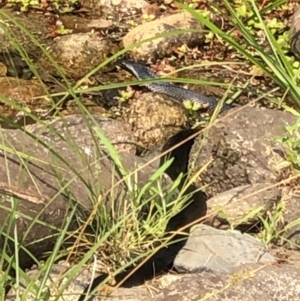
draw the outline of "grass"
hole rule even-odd
[[[26,300],[32,293],[37,299],[46,297],[45,287],[51,267],[56,260],[61,257],[60,250],[65,238],[76,235],[75,244],[68,250],[69,258],[78,257],[83,250],[88,252],[80,258],[80,262],[66,274],[67,280],[59,289],[57,297],[64,291],[72,279],[77,275],[81,268],[93,258],[95,254],[99,254],[104,262],[109,263],[112,267],[117,272],[133,264],[134,260],[142,259],[149,251],[153,252],[155,247],[162,239],[167,222],[174,215],[187,203],[188,196],[178,193],[176,189],[180,183],[180,178],[168,187],[162,181],[163,173],[171,161],[167,162],[148,178],[148,182],[141,186],[139,182],[137,168],[132,172],[127,171],[119,155],[96,123],[92,125],[97,128],[95,140],[100,139],[105,146],[113,160],[112,169],[112,175],[119,170],[123,179],[114,184],[115,178],[111,178],[112,186],[118,187],[122,185],[122,197],[128,205],[118,207],[118,204],[113,204],[115,198],[114,190],[98,192],[92,191],[90,186],[81,175],[79,171],[75,169],[66,157],[52,149],[51,145],[47,145],[42,141],[38,142],[48,148],[57,159],[57,176],[61,181],[61,190],[57,193],[72,194],[68,187],[76,178],[84,183],[87,196],[91,194],[94,208],[87,221],[85,214],[77,214],[83,210],[70,194],[70,204],[74,205],[68,217],[68,223],[61,229],[57,229],[59,233],[54,249],[41,271],[40,285],[36,286],[34,280],[28,278],[18,267],[18,253],[14,256],[5,256],[6,248],[3,248],[3,257],[17,270],[16,287],[19,288],[21,283],[21,277],[28,281],[27,289],[23,292],[17,291],[17,299]],[[17,151],[10,146],[8,141],[3,136],[2,143],[2,148],[5,152],[16,154],[19,159],[24,162],[28,158],[28,154]],[[67,94],[61,96],[63,98],[69,93],[78,101],[78,105],[82,110],[83,116],[93,121],[93,117],[89,113],[81,104],[77,97],[77,94],[64,76],[63,77],[68,86]],[[60,164],[68,167],[75,176],[68,182],[64,182],[60,173]],[[39,123],[45,123],[32,114],[8,99],[2,98],[2,101],[16,107]],[[77,233],[68,233],[68,225],[71,221],[74,216],[81,227]],[[53,129],[52,131],[68,144],[78,155],[80,161],[83,155],[81,151],[74,145],[73,141],[68,141]],[[9,221],[14,228],[14,216],[20,215],[17,208],[6,208],[11,213]],[[40,223],[39,216],[32,220],[29,215],[25,217],[32,226]],[[20,237],[11,237],[10,239],[15,242],[15,250],[19,250]],[[108,201],[112,202],[112,211],[107,209],[103,204]],[[142,254],[133,260],[127,258],[132,253]],[[86,234],[85,228],[93,229],[93,237]],[[39,158],[31,157],[31,161],[36,161],[40,163],[47,163]],[[19,24],[14,24],[21,28],[27,35],[31,37],[30,33]],[[31,230],[30,226],[22,239],[25,239]],[[95,157],[91,165],[102,159]],[[12,203],[17,204],[17,198],[13,198]],[[19,45],[20,55],[24,54]],[[49,205],[53,202],[55,198],[49,201]],[[28,133],[30,137],[35,138],[32,134]],[[48,94],[49,99],[54,96]],[[141,220],[141,213],[145,214]],[[33,69],[35,65],[30,65]],[[43,46],[39,45],[44,51]],[[39,261],[35,262],[40,265]]]
[[[99,189],[95,191],[67,158],[52,149],[52,153],[57,159],[57,176],[60,181],[60,188],[57,194],[64,193],[70,200],[70,212],[63,228],[58,229],[50,225],[46,225],[58,231],[56,242],[53,250],[43,266],[38,260],[34,260],[41,268],[39,286],[19,268],[20,259],[17,251],[21,248],[22,239],[28,236],[33,226],[44,223],[39,219],[43,211],[33,219],[29,216],[24,216],[30,225],[22,238],[19,235],[17,226],[14,222],[16,217],[21,215],[17,206],[19,201],[17,196],[5,197],[5,203],[11,207],[0,205],[10,213],[7,218],[7,227],[1,231],[7,232],[2,249],[1,264],[9,266],[0,282],[4,291],[5,282],[10,280],[8,273],[9,268],[16,268],[16,287],[20,289],[21,277],[28,283],[24,293],[18,290],[16,300],[27,300],[30,294],[34,294],[37,300],[47,300],[49,293],[46,288],[52,266],[57,259],[67,254],[69,259],[78,261],[76,265],[67,271],[62,277],[66,277],[66,281],[57,288],[57,299],[64,293],[72,279],[79,273],[83,266],[92,261],[97,257],[101,257],[104,266],[110,266],[112,270],[101,270],[114,276],[125,268],[155,252],[159,244],[168,244],[163,238],[167,222],[189,202],[189,195],[184,194],[192,179],[180,189],[182,176],[168,186],[163,183],[163,174],[172,162],[167,162],[151,175],[146,183],[140,184],[138,169],[127,170],[121,157],[77,97],[82,91],[81,84],[98,70],[119,56],[142,43],[142,42],[121,51],[93,70],[75,85],[71,84],[61,71],[61,75],[66,85],[66,91],[53,94],[44,91],[56,107],[53,97],[61,97],[60,103],[71,95],[76,101],[82,112],[83,116],[92,121],[91,127],[95,127],[95,141],[101,140],[112,159],[112,185],[114,189],[107,191]],[[209,29],[209,38],[215,38],[244,57],[244,65],[254,66],[282,90],[282,97],[278,99],[272,95],[266,95],[267,100],[293,113],[299,106],[300,93],[298,85],[299,72],[292,58],[287,55],[288,48],[285,34],[268,26],[265,21],[268,11],[288,1],[274,1],[262,10],[258,9],[256,2],[252,0],[242,6],[240,2],[223,1],[228,13],[226,21],[232,26],[224,32],[217,27],[204,15],[184,3],[182,8],[189,12]],[[262,240],[268,244],[279,238],[282,233],[292,226],[298,225],[300,221],[287,225],[282,230],[279,226],[284,210],[284,204],[280,203],[277,208],[266,217],[260,217],[263,225]],[[298,138],[294,136],[299,127],[299,120],[293,128],[287,128],[287,137],[280,137],[280,141],[286,149],[287,163],[293,166],[295,177],[298,177]],[[77,202],[69,188],[76,179],[82,182],[85,189],[85,193],[90,196],[93,203],[93,209],[90,213]],[[3,135],[1,142],[1,151],[16,154],[26,168],[28,154],[15,150]],[[37,78],[41,80],[37,71],[15,36],[10,31],[6,31],[22,57],[28,64]],[[27,36],[37,44],[60,71],[59,67],[46,50],[22,25],[15,23]],[[136,84],[137,82],[121,83],[85,89],[84,92],[90,92]],[[52,128],[55,134],[60,136],[78,156],[78,160],[82,160],[85,156],[76,146],[73,141],[68,141]],[[4,102],[10,104],[31,117],[38,123],[46,123],[8,99],[0,99]],[[59,169],[62,165],[68,167],[73,176],[68,182],[64,182]],[[120,207],[114,203],[116,190],[121,185],[121,197],[127,205]],[[265,46],[258,43],[258,32],[264,32],[269,51],[265,52]],[[74,243],[62,253],[61,248],[67,237],[73,237]],[[77,232],[70,232],[67,228],[74,218],[80,227]],[[193,79],[173,79],[178,82],[203,84],[203,82]],[[96,151],[91,165],[96,166],[101,158],[100,153]],[[293,107],[284,102],[288,95],[293,99]],[[112,203],[112,210],[108,210],[104,205],[107,200]],[[13,242],[14,254],[9,251],[9,241]],[[178,30],[161,36],[177,34],[183,31]],[[39,158],[30,158],[40,163],[47,163]],[[40,141],[44,147],[51,149],[50,145]],[[115,177],[117,170],[122,174],[120,178]],[[236,37],[232,33],[236,29],[240,34]],[[223,8],[215,7],[215,14]],[[138,254],[134,259],[130,259],[131,254]],[[48,205],[55,201],[56,194]],[[92,231],[93,235],[89,235],[87,230]],[[8,169],[8,178],[11,182],[10,175]],[[274,28],[279,25],[275,22]],[[32,134],[27,134],[34,138]]]
[[[236,39],[231,30],[225,32],[221,30],[201,14],[192,9],[188,6],[183,4],[182,6],[207,27],[215,35],[230,47],[243,56],[247,63],[263,71],[263,75],[271,79],[282,91],[282,98],[276,99],[271,95],[266,95],[266,98],[271,102],[298,116],[300,90],[299,89],[299,73],[298,64],[293,57],[289,56],[288,35],[286,31],[282,33],[276,19],[272,22],[264,21],[269,18],[265,13],[274,8],[286,3],[288,1],[274,1],[262,11],[259,10],[255,1],[242,2],[243,10],[244,14],[240,14],[241,10],[235,8],[232,2],[225,0],[224,4],[230,14],[227,19],[240,34]],[[273,242],[278,241],[287,230],[295,226],[300,224],[300,219],[294,221],[282,227],[283,221],[283,214],[285,210],[285,204],[282,200],[277,206],[273,212],[269,212],[266,217],[260,217],[263,227],[261,234],[261,238],[265,243],[269,245]],[[288,166],[292,166],[294,175],[293,179],[297,179],[299,175],[298,168],[299,157],[298,153],[299,139],[299,119],[292,125],[286,127],[286,135],[283,137],[274,137],[281,143],[285,150],[286,158],[286,164],[277,168],[283,168]],[[266,40],[269,51],[265,52],[266,44],[261,45],[258,43],[259,39],[257,28],[263,32]],[[288,105],[284,100],[289,96],[293,101],[292,105]],[[257,213],[251,211],[248,215],[251,217]],[[221,11],[216,6],[215,11]],[[244,21],[248,19],[248,23]]]

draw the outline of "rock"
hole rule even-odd
[[[26,127],[26,130],[38,137],[50,147],[54,146],[62,140],[64,140],[71,145],[79,147],[88,155],[93,155],[91,146],[105,147],[103,144],[95,131],[95,128],[101,128],[106,136],[119,152],[124,151],[130,153],[135,154],[136,150],[136,144],[129,125],[119,122],[119,121],[107,118],[95,116],[90,116],[92,117],[80,115],[72,115],[62,118],[54,118],[51,122],[44,124],[35,124]]]
[[[166,142],[166,140],[186,126],[187,118],[187,113],[183,106],[179,103],[174,101],[171,97],[153,93],[144,93],[129,103],[129,107],[127,112],[123,114],[120,118],[123,122],[130,124],[136,140],[143,148],[149,149]]]
[[[289,250],[286,248],[276,247],[272,250],[274,251],[274,256],[275,256],[280,260],[284,260],[281,262],[286,263],[290,264],[288,265],[293,265],[293,267],[300,268],[300,254],[299,250]]]
[[[285,162],[281,144],[275,141],[275,136],[285,136],[284,126],[293,124],[296,120],[295,116],[289,113],[285,112],[259,108],[245,107],[240,109],[231,111],[225,116],[217,120],[211,128],[207,129],[207,135],[197,137],[191,151],[189,166],[191,177],[205,166],[207,166],[196,179],[195,184],[198,187],[205,187],[205,191],[209,197],[211,197],[236,187],[252,184],[261,183],[267,183],[272,184],[277,183],[284,179],[289,172],[289,168],[281,169],[278,168],[281,162]]]
[[[1,116],[11,120],[9,121],[1,121],[2,127],[12,127],[16,123],[23,125],[31,122],[29,116],[31,114],[42,119],[47,116],[53,107],[53,102],[43,95],[47,94],[45,86],[37,80],[26,80],[10,77],[0,77],[0,89],[1,101],[0,112]],[[26,111],[22,113],[21,109]],[[26,114],[27,111],[30,114]]]
[[[89,18],[87,18],[82,15],[76,14],[60,14],[59,19],[60,21],[63,25],[63,27],[69,30],[73,33],[89,33],[92,31],[106,31],[113,29],[116,23],[116,20],[106,19],[99,16],[91,16],[89,13]]]
[[[231,229],[241,225],[248,228],[260,222],[260,217],[266,217],[266,213],[273,210],[281,199],[281,191],[276,187],[272,187],[268,184],[254,184],[252,185],[246,185],[232,189],[217,195],[211,198],[207,201],[207,217],[206,221],[215,227],[219,227],[221,226],[226,228],[230,225]]]
[[[98,275],[98,272],[93,275],[92,268],[85,267],[76,277],[68,278],[66,273],[71,271],[72,269],[71,265],[63,261],[58,264],[53,264],[50,269],[49,278],[45,285],[49,291],[51,296],[56,296],[64,284],[69,280],[70,282],[63,291],[62,296],[55,300],[60,301],[77,301],[84,288],[89,284],[93,277]],[[151,287],[144,285],[137,286],[130,288],[124,288],[120,287],[115,289],[106,285],[101,286],[98,291],[99,296],[96,296],[91,300],[96,301],[118,301],[122,300],[133,301],[137,301],[150,300],[157,292],[157,288],[161,289],[166,287],[178,278],[178,276],[172,275],[166,275],[166,276],[153,280]],[[43,280],[44,273],[41,268],[35,268],[26,272],[27,276],[30,277],[31,281],[39,287],[40,287]],[[4,301],[16,301],[16,289],[15,285],[8,293]],[[28,278],[25,280],[22,276],[20,280],[21,284],[18,288],[20,294],[24,296],[25,289],[28,285]],[[30,301],[37,300],[33,293],[26,295],[26,300]],[[105,297],[109,292],[109,296]]]
[[[237,268],[235,272],[231,274],[217,274],[207,272],[196,274],[185,275],[170,282],[168,286],[157,293],[150,301],[184,301],[188,300],[231,301],[273,301],[277,300],[284,301],[297,301],[300,297],[299,283],[300,275],[300,269],[291,266],[261,265],[247,265],[244,267]]]
[[[184,247],[179,252],[174,261],[174,266],[177,271],[183,273],[195,273],[207,270],[218,273],[231,273],[235,267],[250,263],[271,263],[276,261],[274,257],[268,253],[263,243],[252,237],[234,230],[230,231],[218,230],[206,225],[197,225],[192,228],[191,233]]]
[[[290,38],[291,49],[294,54],[299,61],[300,59],[300,6],[298,6],[296,10],[291,19]]]
[[[64,297],[55,300],[69,300],[69,301],[78,299],[78,295],[81,293],[85,286],[87,286],[93,277],[93,273],[87,268],[83,268],[76,276],[74,280],[72,276],[66,274],[71,270],[71,265],[66,262],[61,262],[58,264],[53,264],[47,278],[47,280],[43,287],[44,288],[43,292],[44,294],[50,292],[52,298],[56,298],[53,296],[58,296],[61,288],[70,280],[70,283],[64,292],[68,296],[62,296]],[[39,268],[33,267],[35,268],[26,272],[28,278],[20,277],[20,283],[21,285],[17,287],[15,286],[11,288],[6,297],[5,300],[8,301],[16,300],[16,290],[18,289],[24,297],[26,293],[26,300],[38,300],[38,292],[33,289],[26,291],[26,289],[28,286],[28,279],[38,287],[41,287],[45,274],[45,270],[46,266],[45,266],[38,269]],[[96,271],[96,275],[98,275]]]
[[[283,218],[282,216],[283,225],[281,230],[279,229],[276,231],[280,234],[278,238],[280,239],[279,244],[283,245],[286,248],[296,250],[300,250],[300,213],[299,206],[300,198],[296,196],[292,196],[284,201]]]
[[[0,223],[2,227],[2,233],[12,236],[15,226],[18,230],[18,236],[22,238],[22,246],[28,250],[32,256],[39,258],[47,252],[51,251],[57,239],[55,229],[61,229],[65,224],[65,219],[69,214],[71,208],[76,204],[82,214],[80,218],[83,222],[88,217],[89,213],[94,207],[93,194],[97,198],[100,192],[105,196],[101,204],[106,207],[107,211],[116,210],[114,215],[117,219],[117,208],[122,208],[126,202],[126,196],[124,199],[124,182],[114,185],[122,179],[122,174],[116,171],[116,165],[104,149],[91,146],[91,153],[95,154],[93,158],[72,145],[62,141],[57,141],[53,144],[51,149],[44,147],[38,140],[19,130],[1,130],[2,140],[0,158],[0,187],[2,203],[0,210]],[[130,172],[147,163],[131,154],[122,152],[120,158],[126,171]],[[148,166],[134,173],[134,180],[138,179],[138,185],[144,186],[156,169]],[[15,219],[12,225],[6,224],[7,218],[11,211],[11,198],[16,199],[15,214],[25,218]],[[32,260],[27,253],[21,249],[19,266],[23,268],[31,266]],[[168,189],[172,182],[166,174],[160,180],[162,187]],[[73,216],[69,229],[70,231],[78,229],[78,220]],[[42,224],[34,223],[28,232],[28,229],[37,216]],[[8,246],[7,254],[14,249],[12,241]],[[0,245],[2,245],[6,236],[1,234]],[[80,127],[76,135],[81,136]],[[152,185],[157,185],[155,180]],[[112,209],[112,204],[117,207]]]
[[[149,60],[148,58],[155,59],[164,57],[173,53],[174,47],[179,47],[186,43],[189,46],[196,46],[205,41],[204,40],[203,26],[199,21],[186,12],[183,12],[139,25],[131,30],[123,39],[124,47],[128,47],[134,44],[150,38],[154,38],[153,40],[141,44],[131,50],[132,56],[139,59],[143,58]],[[187,32],[180,34],[177,33],[171,36],[155,38],[157,35],[177,30],[190,30],[188,29],[199,30],[196,32]]]
[[[291,266],[261,265],[254,264],[236,268],[232,274],[204,272],[196,274],[185,274],[181,275],[171,274],[165,275],[160,278],[155,279],[148,284],[131,288],[112,288],[105,286],[101,287],[98,295],[87,300],[100,301],[142,301],[146,300],[157,301],[163,301],[168,300],[177,301],[202,300],[209,297],[209,300],[218,301],[238,301],[242,300],[249,301],[269,301],[273,300],[292,301],[298,301],[300,296],[299,289],[300,269]],[[84,284],[86,284],[91,277],[91,271],[85,270],[80,275],[71,280],[71,284],[63,291],[63,296],[57,299],[59,301],[71,301],[78,300],[78,293]],[[64,264],[60,264],[51,266],[50,274],[53,281],[48,285],[51,296],[55,297],[57,290],[63,288],[57,280],[60,272],[61,278],[66,279],[63,273],[70,268]],[[26,272],[33,279],[41,279],[36,282],[38,288],[42,278],[38,274],[38,270]],[[13,301],[16,297],[15,288],[12,288],[6,297],[5,301]],[[23,295],[24,289],[24,281],[21,277],[22,284],[19,288],[21,295]],[[37,300],[33,295],[28,295],[26,300],[30,301]]]
[[[38,69],[42,72],[46,72],[52,75],[61,77],[62,72],[69,78],[76,79],[84,77],[89,72],[102,63],[109,57],[118,51],[118,47],[114,44],[105,39],[100,37],[97,33],[76,33],[55,38],[49,47],[49,51],[54,61],[59,67],[59,70],[47,56],[43,53],[37,62]]]

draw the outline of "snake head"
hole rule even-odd
[[[158,77],[149,67],[131,60],[130,60],[121,59],[116,61],[116,65],[125,70],[129,72],[133,75],[138,79],[140,80],[147,79],[156,78]]]

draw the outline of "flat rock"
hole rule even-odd
[[[63,261],[58,264],[52,264],[50,271],[51,282],[49,278],[45,286],[46,287],[45,291],[48,290],[53,298],[57,297],[56,301],[72,301],[77,300],[84,289],[95,276],[99,276],[96,272],[94,276],[91,269],[85,266],[77,276],[72,279],[67,274],[72,270],[72,266],[66,262]],[[171,283],[181,277],[180,275],[167,275],[160,278],[158,278],[152,281],[151,285],[142,285],[130,288],[122,288],[122,287],[115,289],[106,285],[101,285],[98,291],[98,296],[88,299],[95,301],[118,301],[122,300],[131,301],[137,301],[150,300],[157,292],[157,288],[161,289],[167,287]],[[33,269],[26,272],[27,276],[30,277],[30,281],[40,287],[45,271],[41,268],[34,267]],[[16,287],[14,286],[8,293],[5,299],[7,301],[16,301]],[[28,287],[28,282],[21,276],[21,284],[18,288],[23,297],[26,292],[26,287]],[[26,294],[26,300],[30,301],[37,300],[34,293]],[[61,286],[68,283],[61,297],[58,297],[59,290],[63,287]]]
[[[266,246],[258,240],[246,234],[242,234],[238,231],[232,230],[225,231],[216,229],[206,225],[198,225],[192,228],[191,233],[185,245],[179,252],[174,261],[174,267],[178,272],[185,273],[195,273],[206,270],[218,273],[231,273],[235,267],[250,263],[258,263],[275,262],[275,258],[267,252]]]
[[[299,284],[300,269],[292,266],[284,265],[283,266],[250,264],[235,269],[232,274],[204,272],[195,274],[169,274],[153,280],[148,284],[131,288],[119,288],[115,289],[105,286],[100,287],[98,295],[89,299],[95,301],[142,301],[146,300],[157,301],[181,301],[200,300],[204,298],[215,301],[238,301],[242,300],[251,301],[271,301],[275,300],[290,301],[298,301],[300,297]],[[80,275],[72,279],[70,284],[66,286],[62,297],[55,300],[62,301],[72,301],[78,299],[78,294],[84,285],[86,285],[91,278],[92,272],[85,268]],[[65,264],[58,264],[52,266],[50,273],[52,281],[47,283],[51,296],[55,297],[63,282],[65,285],[67,280],[66,272],[71,268]],[[39,286],[43,273],[36,269],[27,273],[29,277]],[[5,301],[13,301],[16,297],[16,292],[14,286],[6,297]],[[24,293],[26,285],[24,279],[21,278],[20,294]],[[26,296],[28,301],[36,300],[32,293]]]
[[[293,124],[296,119],[294,115],[286,112],[260,108],[246,107],[230,111],[227,115],[217,120],[211,128],[207,129],[207,135],[199,135],[195,141],[190,155],[189,168],[192,176],[204,166],[208,167],[196,178],[195,185],[204,189],[208,196],[208,198],[236,187],[252,184],[261,183],[265,183],[274,184],[285,178],[290,172],[289,168],[285,168],[279,169],[280,163],[284,162],[284,154],[281,144],[275,141],[275,137],[281,136],[285,136],[284,126]]]
[[[196,19],[186,12],[179,13],[139,25],[131,30],[129,32],[123,39],[124,48],[150,38],[155,38],[152,40],[141,44],[130,51],[135,58],[144,58],[148,60],[150,58],[154,59],[157,58],[172,54],[174,47],[179,47],[185,44],[194,46],[199,45],[204,38],[203,25]],[[192,32],[178,33],[168,36],[157,38],[155,36],[180,29],[185,30],[198,30]]]
[[[167,288],[162,289],[151,301],[188,301],[193,300],[228,301],[279,301],[297,301],[300,297],[300,269],[291,266],[261,265],[247,265],[244,267],[237,268],[235,272],[231,274],[217,274],[206,272],[193,275],[185,275],[169,284]]]
[[[207,201],[207,217],[206,221],[207,222],[215,227],[229,228],[227,227],[235,228],[238,226],[251,226],[260,222],[260,217],[266,217],[266,212],[272,212],[281,199],[281,191],[276,187],[270,187],[270,184],[261,184],[246,185],[239,187],[237,187],[217,195],[211,198]]]

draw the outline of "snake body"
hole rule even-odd
[[[142,84],[150,90],[150,91],[165,94],[172,97],[177,100],[182,101],[189,101],[195,104],[200,105],[200,108],[204,108],[210,111],[214,109],[218,104],[218,101],[214,97],[210,97],[202,94],[198,92],[190,90],[172,83],[164,81],[158,81],[160,82],[146,83]],[[157,74],[153,72],[150,68],[142,64],[129,60],[120,60],[116,62],[119,67],[129,72],[137,78],[137,79],[142,80],[154,78],[158,78]],[[228,104],[224,104],[221,111],[225,111],[233,108],[233,106]]]

